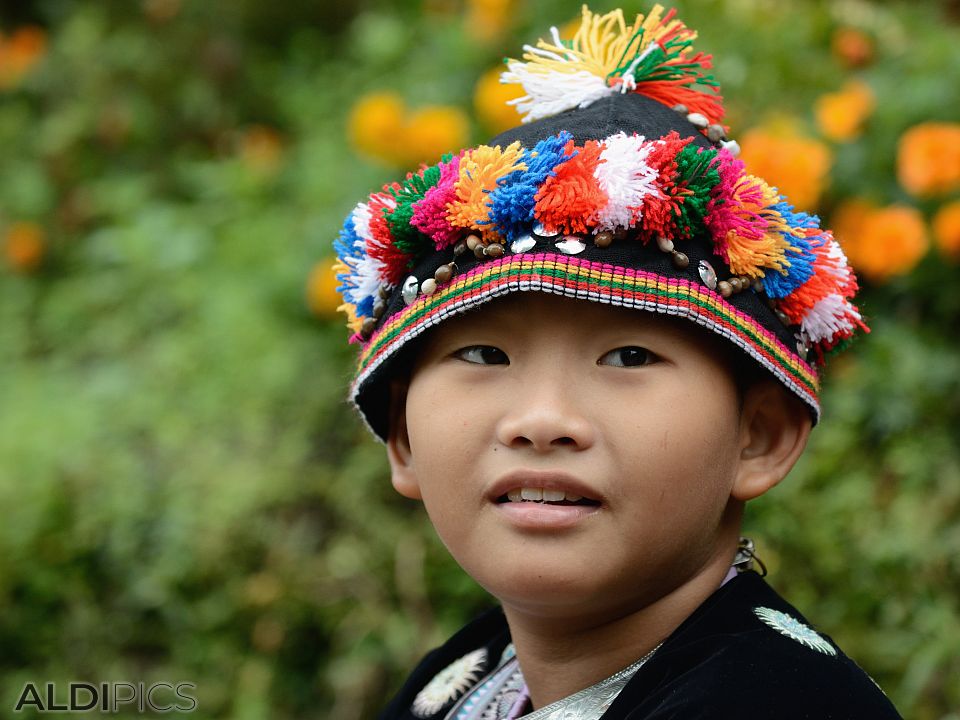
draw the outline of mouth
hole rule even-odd
[[[555,489],[532,487],[517,487],[496,498],[495,502],[499,504],[510,503],[534,503],[543,505],[566,506],[576,506],[597,507],[601,504],[599,500],[588,498],[571,491]]]
[[[572,530],[592,516],[598,516],[605,502],[599,492],[574,476],[555,471],[517,470],[502,477],[491,487],[487,497],[504,520],[518,530],[534,532],[555,532]]]

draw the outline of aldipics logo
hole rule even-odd
[[[98,684],[83,682],[68,682],[65,689],[51,682],[41,684],[28,682],[24,686],[13,709],[17,713],[29,707],[38,712],[102,712],[135,711],[140,713],[153,712],[161,713],[174,711],[191,712],[196,709],[198,702],[189,692],[196,687],[194,683],[182,682],[175,684],[160,682],[150,684],[123,682],[102,682]]]

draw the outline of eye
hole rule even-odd
[[[637,346],[624,346],[613,350],[605,354],[601,360],[608,357],[615,358],[611,364],[618,367],[638,367],[648,365],[656,362],[657,358],[655,354],[645,348]],[[598,364],[605,364],[599,361]]]
[[[492,346],[480,345],[463,347],[452,354],[474,364],[509,364],[509,360],[504,352],[498,348]]]

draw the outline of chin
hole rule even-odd
[[[554,563],[545,563],[531,557],[529,562],[499,563],[493,567],[473,572],[471,568],[464,568],[486,590],[503,604],[530,611],[545,616],[559,616],[587,608],[595,609],[623,592],[623,588],[615,588],[596,575],[596,569],[580,568],[560,559]]]

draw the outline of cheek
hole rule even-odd
[[[419,485],[424,505],[441,538],[445,541],[462,526],[461,513],[475,510],[476,484],[484,480],[477,474],[483,449],[489,444],[482,429],[484,422],[479,415],[481,408],[473,407],[463,400],[464,393],[434,374],[428,374],[411,384],[407,398],[407,426],[413,466]],[[472,487],[473,492],[465,492]]]
[[[733,484],[737,454],[736,437],[736,416],[729,411],[735,408],[735,399],[706,394],[708,389],[699,384],[675,386],[650,393],[641,404],[630,397],[609,397],[609,405],[621,408],[613,425],[608,424],[608,430],[616,437],[623,463],[635,470],[635,482],[648,484],[647,501],[663,512],[664,519],[683,515],[688,511],[708,512],[711,507],[722,508]]]

